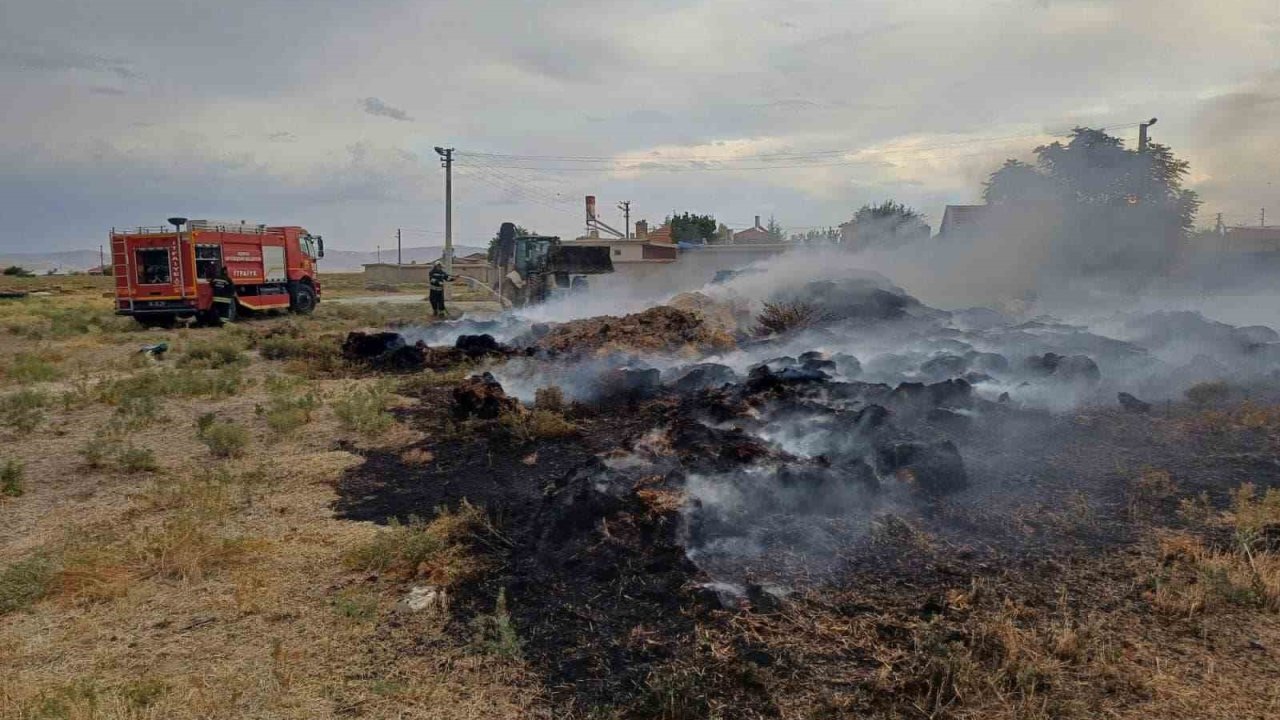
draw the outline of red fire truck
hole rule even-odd
[[[242,310],[289,310],[304,314],[312,312],[320,299],[320,284],[317,277],[317,260],[324,256],[323,239],[297,226],[272,226],[170,218],[171,227],[141,227],[129,230],[112,229],[110,240],[116,289],[116,314],[132,316],[144,326],[171,327],[177,320],[194,318],[200,322],[234,321]]]

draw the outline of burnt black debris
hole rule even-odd
[[[490,373],[486,372],[466,378],[453,391],[452,413],[456,419],[465,419],[473,417],[481,419],[495,419],[505,412],[517,411],[520,403],[514,398],[507,396],[501,385]]]
[[[348,334],[342,346],[342,352],[345,358],[356,361],[367,361],[375,359],[395,349],[405,346],[406,342],[400,333],[392,332],[368,332],[353,331]]]
[[[599,387],[596,392],[597,402],[616,402],[631,403],[650,398],[657,394],[661,388],[661,371],[651,368],[633,368],[623,367],[609,370],[601,375],[597,382]]]
[[[1050,352],[1041,355],[1028,357],[1023,364],[1032,375],[1070,382],[1079,381],[1096,382],[1101,379],[1101,373],[1095,361],[1086,355],[1076,355],[1066,356]]]
[[[1124,392],[1119,392],[1117,398],[1120,406],[1125,410],[1129,412],[1142,414],[1149,413],[1153,407],[1150,404],[1139,399],[1130,393]]]
[[[809,285],[793,299],[817,306],[825,324],[781,340],[731,343],[693,314],[663,310],[532,328],[517,343],[539,350],[513,363],[536,369],[547,362],[596,390],[596,401],[572,403],[575,435],[508,443],[492,418],[523,411],[492,374],[473,375],[454,389],[418,389],[426,401],[400,414],[427,434],[421,444],[436,457],[429,467],[407,466],[394,452],[368,451],[366,464],[348,471],[340,485],[340,515],[375,521],[419,515],[466,500],[485,506],[505,539],[488,548],[493,569],[459,590],[449,629],[465,642],[471,635],[466,615],[491,612],[496,593],[505,590],[526,660],[543,675],[549,694],[575,712],[643,694],[654,672],[703,651],[695,623],[721,622],[724,609],[768,614],[805,600],[772,589],[826,581],[882,588],[917,585],[927,614],[941,612],[940,597],[960,579],[1059,551],[1124,541],[1125,468],[1168,465],[1161,458],[1177,457],[1212,490],[1257,475],[1274,480],[1280,471],[1250,451],[1205,464],[1195,448],[1152,436],[1152,422],[1138,413],[1150,406],[1127,392],[1072,419],[1033,409],[1037,392],[1109,400],[1125,369],[1150,360],[1137,348],[1046,317],[1023,325],[990,311],[939,312],[874,278]],[[392,334],[349,340],[349,356],[371,364],[420,352],[427,367],[438,357],[496,358],[509,350],[493,337],[470,328],[464,337],[431,336],[448,347],[429,348]],[[1080,497],[1089,503],[1091,522],[1064,532],[1054,523],[1024,523],[1019,511],[1037,505],[1064,507]],[[1267,329],[1241,328],[1223,335],[1233,351],[1265,358],[1275,340]],[[918,527],[947,562],[946,580],[894,543],[909,542]],[[712,358],[771,358],[746,371],[713,362],[668,366],[691,350]],[[741,650],[751,663],[803,674],[785,655]],[[893,353],[834,354],[851,330],[868,341],[857,347],[893,349]],[[736,697],[719,694],[719,707],[744,707]],[[532,388],[530,375],[509,380],[508,387]],[[1137,382],[1126,388],[1149,399],[1152,392]],[[756,715],[783,715],[773,707]]]
[[[491,334],[468,335],[464,334],[457,337],[454,347],[472,358],[480,357],[486,355],[501,355],[509,352],[509,350],[497,342]]]
[[[932,442],[914,441],[889,442],[876,450],[877,471],[883,476],[892,475],[912,483],[925,493],[938,495],[950,493],[965,489],[970,481],[956,444],[949,440]]]
[[[944,353],[935,356],[921,365],[919,370],[921,374],[932,379],[942,379],[960,376],[969,368],[966,358],[957,355]]]
[[[755,366],[749,370],[746,386],[748,392],[758,393],[796,384],[818,383],[828,380],[832,377],[820,370],[791,366],[783,367],[775,372],[771,370],[769,364]]]
[[[725,365],[714,363],[699,363],[679,370],[675,374],[675,378],[671,383],[671,387],[676,393],[687,394],[711,388],[718,388],[738,381],[738,375],[733,369]]]

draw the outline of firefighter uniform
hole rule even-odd
[[[225,320],[234,319],[236,314],[235,301],[236,293],[234,284],[226,267],[222,265],[218,275],[210,281],[212,288],[212,298],[215,310],[219,318]]]
[[[442,267],[439,263],[435,263],[429,274],[429,299],[434,317],[447,316],[447,311],[445,307],[444,288],[444,283],[454,279]]]

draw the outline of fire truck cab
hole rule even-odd
[[[236,320],[242,310],[288,310],[304,314],[312,312],[321,297],[316,263],[324,254],[323,239],[298,226],[272,226],[170,218],[171,227],[141,227],[129,230],[112,230],[110,240],[115,281],[116,314],[134,317],[141,324],[160,327],[170,326],[182,318],[212,323]]]

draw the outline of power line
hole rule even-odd
[[[616,156],[528,155],[474,152],[459,152],[460,156],[510,162],[537,162],[544,161],[607,164],[638,164],[654,162],[696,162],[701,161],[718,163],[779,160],[785,162],[845,155],[872,155],[914,153],[989,143],[1049,136],[1064,136],[1068,134],[1063,132],[1051,133],[1038,132],[1034,133],[974,139],[910,148],[855,148],[789,152],[761,153],[731,157],[700,155],[656,155],[649,158],[621,158]],[[1103,131],[1133,127],[1141,123],[1130,123],[1097,128]],[[506,165],[491,163],[491,167],[526,169],[544,169],[535,167]]]
[[[488,161],[481,161],[476,164],[489,172],[517,185],[521,188],[542,196],[550,202],[573,204],[572,200],[567,200],[561,192],[542,188],[537,185],[537,178],[532,179],[514,176],[500,169],[493,163]],[[554,181],[558,186],[560,181]],[[540,169],[533,172],[541,172]]]
[[[495,178],[483,172],[468,172],[463,176],[479,181],[515,198],[530,203],[538,204],[551,209],[560,210],[561,208],[526,191],[518,185]],[[467,168],[474,171],[474,168]]]
[[[554,193],[538,187],[533,181],[513,176],[498,169],[494,165],[487,163],[478,163],[468,167],[480,168],[491,176],[495,176],[509,183],[515,188],[527,195],[539,197],[547,202],[572,204],[572,201],[566,200],[561,193]]]

